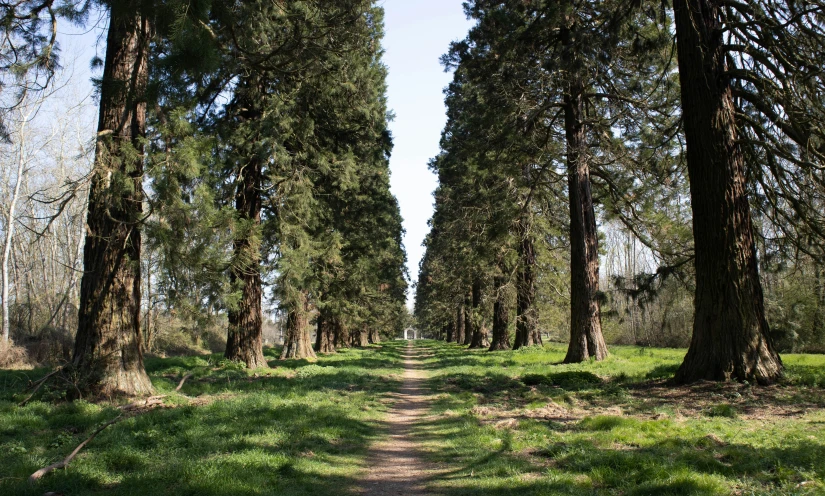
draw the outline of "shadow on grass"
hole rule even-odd
[[[725,495],[736,485],[752,488],[755,494],[819,494],[823,486],[809,484],[807,493],[802,484],[809,476],[821,481],[825,474],[825,445],[811,440],[787,441],[783,447],[760,448],[738,443],[727,444],[712,436],[696,434],[645,442],[643,446],[605,441],[597,435],[620,429],[648,430],[647,422],[625,417],[589,417],[575,424],[564,424],[556,422],[530,421],[523,428],[533,436],[551,439],[569,436],[566,440],[543,442],[540,448],[519,452],[513,449],[516,430],[485,427],[472,415],[436,419],[421,425],[416,433],[424,441],[451,440],[452,448],[431,454],[432,462],[452,468],[430,480],[435,493],[452,496],[478,494],[491,495],[611,494],[636,495]],[[499,441],[497,449],[484,449],[485,436],[493,436]]]
[[[24,480],[36,470],[66,456],[92,429],[120,414],[117,409],[81,402],[58,404],[34,402],[21,409],[11,402],[0,400],[0,466],[4,467],[0,484],[0,494],[39,496],[49,491],[77,495],[262,495],[333,495],[353,493],[367,448],[380,430],[381,395],[398,388],[399,380],[387,378],[383,372],[357,364],[361,362],[383,363],[391,371],[400,354],[393,346],[361,352],[355,351],[321,359],[315,364],[297,365],[294,372],[267,375],[232,367],[224,368],[209,364],[209,357],[180,357],[153,360],[151,377],[160,390],[172,389],[184,373],[193,373],[180,392],[196,398],[189,405],[154,410],[116,424],[99,434],[67,469],[54,472],[32,486]],[[19,395],[28,380],[24,375],[5,376],[9,396]]]

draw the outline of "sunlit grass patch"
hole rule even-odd
[[[322,357],[314,364],[304,361],[271,361],[272,369],[247,370],[222,360],[219,355],[147,359],[147,369],[159,394],[166,394],[165,407],[128,418],[106,429],[64,470],[53,472],[32,487],[25,480],[34,471],[64,457],[98,426],[120,414],[116,406],[97,405],[85,402],[61,403],[34,401],[24,407],[17,406],[28,378],[0,372],[0,437],[0,494],[40,496],[49,490],[74,495],[98,494],[115,495],[250,495],[269,494],[296,495],[341,494],[351,491],[357,483],[369,443],[382,432],[376,428],[386,409],[385,394],[397,389],[402,371],[399,347],[406,343],[393,342],[363,350],[353,349]],[[174,391],[182,378],[189,375],[179,393]],[[267,357],[275,358],[276,350],[268,350]]]
[[[744,384],[704,384],[676,387],[666,384],[684,357],[684,350],[612,346],[609,360],[566,365],[560,364],[565,347],[557,344],[514,352],[467,351],[455,345],[430,342],[436,353],[426,364],[433,374],[429,384],[438,394],[432,406],[433,419],[419,427],[418,436],[427,442],[433,461],[449,468],[448,475],[432,481],[433,489],[448,495],[490,494],[494,495],[595,494],[639,495],[818,494],[825,492],[825,395],[819,382],[825,368],[823,357],[808,355],[783,356],[788,372],[783,384],[766,388]]]

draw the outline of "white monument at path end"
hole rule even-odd
[[[411,327],[404,330],[404,335],[403,339],[410,340],[414,340],[421,339],[421,331],[418,330]]]

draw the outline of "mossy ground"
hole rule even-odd
[[[386,393],[397,389],[402,371],[399,348],[404,343],[392,342],[377,348],[346,350],[335,355],[320,357],[316,363],[276,360],[275,350],[266,350],[272,369],[248,371],[221,360],[220,355],[146,360],[147,368],[158,394],[167,394],[164,406],[117,423],[100,433],[65,470],[57,470],[31,487],[26,480],[33,472],[66,456],[97,427],[120,414],[115,405],[98,405],[86,402],[34,401],[21,408],[16,404],[27,395],[24,390],[29,380],[41,377],[46,371],[0,371],[0,495],[41,495],[49,491],[74,495],[311,495],[348,493],[357,483],[369,443],[381,432],[377,425],[386,410]],[[182,376],[192,373],[178,394],[174,390]]]
[[[417,436],[431,454],[432,460],[447,470],[430,484],[434,493],[451,495],[636,495],[825,494],[825,356],[784,355],[787,371],[785,383],[767,388],[738,384],[704,384],[674,388],[665,383],[684,357],[684,351],[611,346],[611,357],[605,361],[561,366],[566,347],[555,344],[536,349],[490,353],[468,351],[446,343],[427,342],[435,350],[424,366],[433,373],[428,385],[437,393],[430,420],[418,428]]]

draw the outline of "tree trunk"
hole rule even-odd
[[[380,335],[377,329],[371,328],[368,335],[368,340],[369,344],[378,344],[381,342]]]
[[[331,354],[336,352],[334,344],[335,335],[334,330],[334,319],[328,310],[321,310],[318,317],[317,326],[315,350],[318,353],[327,354]]]
[[[362,325],[362,327],[356,332],[352,334],[352,343],[354,347],[364,347],[368,346],[369,342],[368,336],[369,332],[366,325]]]
[[[262,204],[260,195],[263,171],[263,161],[257,157],[250,157],[237,169],[235,206],[241,230],[234,241],[234,254],[230,277],[231,285],[241,291],[241,300],[228,310],[228,330],[225,357],[230,360],[245,363],[249,369],[269,367],[263,355],[263,340],[262,293],[260,267],[260,248],[257,240],[261,224],[261,208]],[[240,98],[248,101],[240,105],[246,118],[254,118],[254,107],[247,97]]]
[[[597,229],[591,191],[584,122],[585,118],[583,95],[584,89],[581,81],[575,80],[569,84],[568,91],[564,98],[565,128],[567,145],[568,189],[570,215],[571,271],[571,326],[569,347],[563,363],[576,363],[591,359],[602,360],[609,355],[602,333],[598,298],[599,282],[599,269]]]
[[[825,331],[825,269],[820,261],[814,259],[815,283],[816,306],[812,322],[812,336],[814,339],[821,340]]]
[[[472,291],[465,300],[464,309],[464,338],[461,344],[468,346],[470,345],[472,341],[474,325],[473,318]]]
[[[472,307],[470,320],[472,323],[472,331],[470,337],[469,349],[485,348],[489,344],[485,343],[486,339],[486,330],[481,324],[478,309],[481,298],[481,283],[477,279],[473,284],[472,289]]]
[[[142,218],[143,139],[145,135],[146,110],[145,91],[148,78],[148,60],[150,41],[150,23],[145,14],[129,2],[111,2],[105,64],[101,88],[97,146],[89,196],[84,257],[77,330],[72,365],[77,376],[79,389],[95,396],[132,395],[147,395],[154,390],[144,368],[140,319],[140,225]]]
[[[9,295],[9,264],[11,257],[15,224],[15,216],[16,206],[20,196],[21,185],[25,171],[25,148],[26,142],[25,127],[28,119],[22,119],[18,143],[19,151],[17,159],[17,175],[11,199],[7,209],[5,239],[3,248],[2,263],[2,343],[8,343],[10,338]]]
[[[311,343],[308,321],[309,305],[307,296],[304,292],[300,292],[298,301],[294,303],[288,312],[285,340],[280,359],[296,359],[317,358]]]
[[[466,304],[462,303],[458,305],[456,313],[456,323],[454,341],[459,344],[463,344],[465,337],[465,326],[466,322],[465,313],[465,305]]]
[[[746,380],[763,384],[773,383],[780,377],[783,369],[782,363],[772,344],[764,309],[763,294],[758,271],[749,205],[745,186],[744,158],[737,142],[735,114],[729,83],[725,77],[726,65],[720,4],[711,0],[674,0],[674,8],[687,156],[693,215],[696,279],[694,328],[689,350],[674,379],[680,384],[701,380]]]
[[[528,233],[529,228],[524,227],[519,252],[520,264],[517,285],[517,300],[516,335],[513,349],[518,349],[524,346],[541,345],[541,338],[538,329],[538,311],[534,303],[536,294],[535,275],[536,258],[534,242]]]
[[[508,332],[510,313],[507,303],[507,295],[505,290],[506,280],[502,275],[497,275],[494,280],[494,289],[496,297],[494,303],[493,318],[492,341],[490,345],[489,351],[510,350],[510,344]]]
[[[345,323],[337,316],[334,321],[333,329],[334,333],[334,343],[336,349],[347,348],[351,348],[351,340],[349,331]]]

